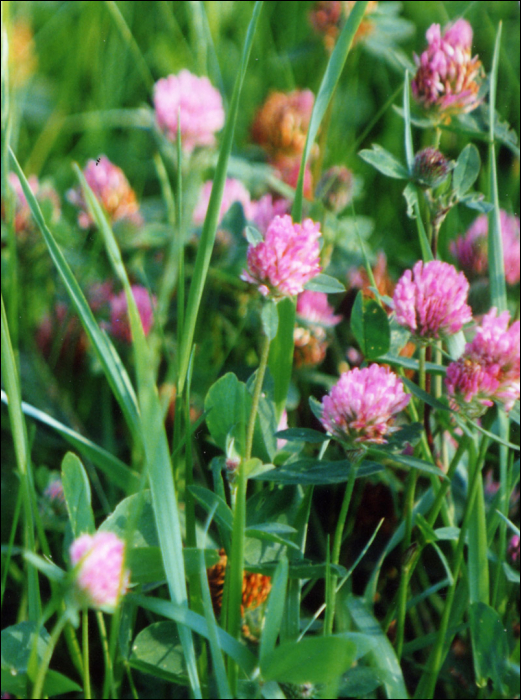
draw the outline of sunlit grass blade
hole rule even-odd
[[[498,189],[495,138],[495,108],[497,89],[499,55],[502,27],[500,22],[496,38],[490,81],[489,107],[490,111],[489,150],[489,200],[493,203],[494,207],[489,216],[488,250],[491,303],[501,312],[507,308],[507,300],[505,274],[500,218],[500,206]]]
[[[18,373],[10,337],[4,303],[2,295],[1,300],[1,360],[2,378],[5,386],[8,399],[9,418],[14,446],[16,461],[20,475],[24,512],[24,539],[26,549],[35,553],[35,525],[33,511],[34,482],[26,426],[21,404],[21,391]],[[28,598],[29,620],[35,623],[39,622],[41,611],[41,603],[38,576],[36,570],[29,566],[27,574],[28,578]]]
[[[188,604],[183,555],[183,547],[176,492],[172,472],[169,449],[163,418],[163,414],[155,381],[155,374],[150,351],[124,264],[114,235],[100,204],[87,183],[81,170],[75,166],[89,210],[103,237],[110,262],[125,291],[127,301],[135,359],[140,413],[140,420],[155,518],[166,576],[172,601],[178,606],[187,608]],[[202,697],[198,675],[192,636],[190,630],[180,625],[179,632],[194,697]]]
[[[123,490],[129,495],[138,489],[140,484],[139,475],[115,456],[44,412],[22,401],[21,408],[24,414],[40,422],[58,433],[84,456],[92,461],[109,479],[113,483]],[[3,389],[1,393],[1,402],[7,405],[7,397]]]
[[[183,336],[180,351],[178,390],[182,393],[184,387],[198,314],[214,244],[219,218],[220,207],[225,185],[229,158],[233,142],[241,92],[258,20],[263,5],[262,1],[257,1],[255,5],[247,34],[231,101],[214,178],[209,204],[198,247],[193,277],[191,282],[187,305]]]
[[[341,75],[355,35],[359,27],[368,4],[367,1],[358,0],[350,13],[347,21],[336,43],[327,66],[320,88],[315,101],[310,121],[302,159],[292,212],[293,221],[300,221],[302,216],[303,191],[305,170],[305,166],[309,159],[318,131],[330,102],[332,98]]]
[[[26,198],[34,218],[43,236],[52,259],[58,271],[77,313],[98,357],[115,397],[121,408],[135,441],[140,444],[140,430],[137,403],[130,380],[114,348],[106,336],[100,329],[80,287],[69,266],[62,252],[46,224],[37,201],[30,188],[26,178],[14,154],[10,148],[11,158],[15,171],[19,178]]]

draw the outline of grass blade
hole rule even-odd
[[[180,607],[188,608],[183,552],[183,547],[176,492],[173,478],[167,437],[163,419],[163,414],[156,385],[152,354],[146,339],[137,307],[123,261],[114,235],[99,202],[88,185],[81,170],[75,165],[89,210],[103,237],[111,265],[123,285],[127,300],[136,368],[140,414],[140,422],[156,523],[166,576],[172,601]],[[184,626],[180,626],[179,631],[194,697],[202,697],[196,663],[193,641],[190,630]]]
[[[500,22],[495,44],[490,81],[490,95],[489,100],[490,114],[489,147],[489,169],[490,173],[489,194],[489,200],[493,203],[494,207],[489,216],[488,256],[489,260],[489,268],[491,303],[501,312],[507,308],[507,299],[502,238],[500,220],[500,208],[498,188],[495,142],[495,108],[497,89],[499,55],[502,27]]]
[[[14,154],[10,148],[11,158],[33,216],[43,236],[50,254],[85,330],[95,350],[115,397],[121,408],[133,437],[139,445],[141,441],[137,401],[129,378],[112,344],[104,333],[100,329],[81,289],[55,239],[46,224],[37,201],[29,187],[27,180]]]
[[[21,488],[23,493],[24,517],[24,537],[26,549],[35,554],[35,526],[33,512],[34,483],[30,458],[30,453],[26,426],[21,405],[21,393],[18,373],[8,327],[7,318],[2,294],[1,301],[1,363],[2,377],[5,384],[8,401],[9,417],[17,464],[21,479]],[[29,565],[27,574],[28,580],[28,598],[29,620],[35,623],[39,623],[41,611],[41,605],[38,576],[37,571]]]
[[[260,647],[260,665],[266,657],[274,651],[276,643],[280,630],[283,618],[287,587],[289,566],[287,558],[283,557],[277,566],[273,579],[272,587],[268,601],[265,617],[265,621],[261,636]]]
[[[182,394],[186,378],[196,324],[204,287],[210,263],[219,219],[220,208],[226,179],[229,157],[231,152],[243,83],[259,16],[263,5],[262,1],[258,1],[255,5],[251,21],[249,25],[238,73],[235,84],[216,169],[207,213],[203,227],[197,253],[193,277],[191,282],[185,318],[184,331],[180,348],[180,356],[178,386],[178,392]]]
[[[86,458],[90,459],[114,484],[129,494],[139,489],[139,475],[117,458],[85,437],[81,435],[42,411],[23,401],[21,407],[24,414],[36,420],[57,432]],[[1,402],[7,405],[7,395],[2,389],[1,394]]]
[[[292,212],[293,221],[300,221],[302,216],[303,191],[305,167],[310,155],[321,123],[332,98],[341,75],[355,35],[363,18],[368,2],[358,0],[350,13],[347,21],[336,43],[327,66],[312,112],[302,159]]]

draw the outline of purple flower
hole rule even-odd
[[[225,183],[221,204],[219,218],[219,224],[233,204],[238,201],[242,206],[244,213],[246,219],[251,219],[253,208],[249,192],[243,184],[238,180],[232,178],[228,178]],[[208,208],[213,182],[214,181],[208,181],[204,183],[199,198],[193,214],[193,221],[195,225],[201,226],[204,222]]]
[[[221,95],[218,90],[214,88],[207,77],[197,77],[187,70],[183,70],[178,74],[161,79],[154,85],[154,101],[157,123],[171,141],[177,141],[178,119],[179,113],[182,148],[190,154],[197,146],[213,146],[215,142],[215,133],[221,130],[224,124],[225,117]]]
[[[113,612],[117,606],[120,597],[126,593],[129,583],[130,575],[128,570],[124,569],[125,549],[125,544],[115,533],[102,531],[93,535],[85,534],[74,540],[70,547],[69,553],[72,565],[77,567],[75,581],[78,602],[83,606],[89,606],[109,612]]]
[[[481,101],[478,95],[482,73],[481,63],[477,56],[472,57],[471,50],[473,33],[470,25],[466,20],[460,19],[446,28],[442,37],[439,24],[432,24],[426,34],[428,47],[419,57],[415,54],[415,60],[418,70],[412,82],[413,95],[424,107],[448,118],[451,113],[467,113],[475,109]]]
[[[143,224],[135,194],[121,168],[115,165],[105,156],[101,155],[97,160],[89,160],[83,171],[87,183],[103,206],[111,223],[124,219],[138,225]],[[87,229],[95,223],[88,212],[86,203],[81,188],[69,190],[68,195],[69,201],[83,210],[78,214],[78,222],[81,228]]]
[[[412,270],[407,270],[397,284],[394,294],[396,317],[399,324],[409,329],[416,337],[424,339],[436,339],[453,335],[461,330],[464,325],[472,320],[472,312],[467,303],[469,284],[463,273],[459,273],[452,265],[438,261],[432,261],[425,264],[419,260]]]
[[[328,432],[343,442],[351,445],[368,442],[381,444],[387,442],[385,436],[397,429],[393,427],[395,416],[407,406],[410,400],[410,395],[405,393],[402,381],[387,367],[372,364],[371,366],[361,369],[356,368],[344,373],[322,401],[322,423]]]
[[[507,310],[498,316],[495,307],[484,318],[472,342],[467,344],[464,354],[458,361],[450,364],[447,369],[446,386],[454,408],[461,407],[470,417],[477,417],[483,414],[487,407],[492,406],[494,401],[501,403],[506,411],[510,411],[520,396],[520,321],[510,324],[510,314]]]
[[[115,295],[110,299],[111,313],[111,318],[110,331],[112,335],[122,341],[130,344],[132,341],[131,329],[128,317],[128,310],[126,293],[122,290],[119,294]],[[153,306],[155,306],[156,300],[154,296],[151,298],[147,289],[138,285],[132,285],[132,291],[139,313],[145,336],[149,333],[153,323]]]
[[[488,272],[488,216],[484,214],[478,217],[463,236],[458,237],[450,246],[451,253],[457,261],[460,268],[471,277],[476,277],[484,275]],[[503,247],[505,274],[507,283],[512,286],[518,284],[521,276],[520,251],[520,218],[514,215],[510,215],[502,209],[500,215],[500,223]]]
[[[247,258],[248,262],[248,270],[243,271],[241,278],[246,281],[258,285],[261,294],[277,299],[301,293],[307,283],[321,272],[318,240],[321,235],[319,224],[307,219],[301,224],[294,224],[290,215],[275,217],[268,228],[264,240],[258,244],[249,246]]]

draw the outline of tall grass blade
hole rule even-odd
[[[327,66],[313,109],[310,121],[304,150],[302,158],[299,176],[292,211],[293,220],[299,222],[302,217],[303,192],[305,169],[306,164],[309,159],[319,128],[334,93],[342,72],[355,35],[363,18],[368,2],[358,0],[350,13],[347,21],[337,41]]]
[[[284,611],[288,578],[289,566],[287,558],[283,557],[277,566],[274,576],[266,610],[264,626],[261,635],[259,660],[261,665],[268,655],[274,651],[276,643],[281,627]]]
[[[502,27],[500,22],[495,43],[490,81],[490,89],[489,106],[490,112],[489,143],[489,199],[495,207],[489,214],[489,225],[488,248],[489,268],[491,303],[501,312],[507,308],[507,299],[502,237],[501,233],[499,196],[498,189],[495,138],[495,106],[496,102],[499,58]]]
[[[1,362],[2,378],[5,386],[8,399],[8,411],[17,465],[20,475],[24,512],[24,535],[25,547],[31,552],[36,553],[35,544],[35,526],[33,510],[34,497],[34,484],[26,426],[21,405],[21,392],[19,378],[9,331],[3,297],[1,299]],[[41,605],[38,576],[34,567],[29,566],[27,571],[29,620],[35,623],[40,623]]]
[[[198,314],[214,244],[217,228],[221,203],[226,179],[229,157],[231,152],[243,83],[259,16],[263,5],[263,1],[258,1],[255,5],[252,17],[248,29],[245,43],[224,132],[207,213],[203,227],[197,253],[193,277],[191,282],[187,305],[183,336],[180,351],[178,389],[181,394],[184,387]]]
[[[91,460],[109,479],[112,483],[116,485],[128,494],[138,490],[140,483],[139,475],[115,456],[44,412],[27,403],[22,401],[21,406],[24,415],[36,420],[57,432],[86,458]],[[1,390],[1,402],[7,405],[7,394]]]
[[[141,428],[152,497],[154,513],[166,576],[172,601],[183,609],[188,607],[181,528],[168,444],[163,418],[163,414],[155,381],[151,352],[146,339],[139,313],[117,242],[100,204],[87,183],[81,170],[76,166],[76,171],[80,180],[87,205],[103,237],[111,265],[123,286],[126,296],[134,351],[137,378]],[[201,693],[191,632],[186,626],[180,626],[179,631],[193,694],[201,698]]]
[[[98,357],[115,397],[121,408],[133,437],[137,444],[141,444],[140,429],[137,402],[129,377],[110,340],[100,329],[81,289],[55,239],[46,224],[37,201],[29,187],[27,180],[14,154],[10,148],[11,158],[33,216],[43,236],[52,259],[58,271],[77,313]]]

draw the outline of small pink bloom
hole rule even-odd
[[[475,277],[485,275],[488,271],[488,216],[484,214],[478,217],[463,236],[458,237],[451,245],[450,249],[458,264],[467,275]],[[520,219],[514,215],[510,215],[502,209],[500,215],[500,222],[503,246],[505,273],[507,283],[512,286],[518,284],[521,276]]]
[[[415,54],[415,60],[418,70],[412,82],[412,89],[415,99],[427,109],[446,115],[453,113],[467,113],[475,109],[481,101],[479,90],[482,73],[481,63],[477,57],[472,57],[471,51],[472,43],[472,28],[466,20],[461,19],[446,28],[442,36],[439,24],[432,24],[426,34],[428,47],[419,58]]]
[[[85,534],[79,537],[71,544],[69,552],[72,565],[77,568],[75,583],[79,601],[83,605],[112,612],[117,607],[119,599],[127,592],[130,578],[129,570],[124,569],[125,549],[125,544],[115,533],[101,531],[93,535]]]
[[[393,427],[395,416],[407,406],[410,400],[410,395],[405,393],[402,381],[387,367],[372,364],[371,366],[361,369],[356,368],[343,374],[322,402],[322,423],[328,432],[347,444],[368,443],[387,443],[385,436],[397,429]]]
[[[514,535],[511,539],[508,546],[508,553],[511,559],[514,563],[518,561],[520,557],[520,535]]]
[[[51,502],[55,502],[59,504],[65,504],[65,499],[63,485],[61,479],[57,478],[50,482],[47,486],[45,490],[43,495]]]
[[[290,215],[276,216],[268,228],[263,242],[248,247],[248,270],[243,271],[241,278],[246,281],[259,286],[259,291],[265,296],[269,295],[276,299],[301,293],[307,283],[321,272],[318,240],[321,235],[319,224],[307,219],[301,224],[294,224]]]
[[[117,295],[113,296],[110,300],[111,312],[111,320],[110,331],[113,336],[124,342],[131,343],[132,339],[130,324],[128,317],[128,309],[126,295],[123,290]],[[132,285],[132,291],[139,313],[145,335],[148,335],[153,323],[153,306],[155,306],[156,300],[154,296],[151,298],[147,289],[138,285]]]
[[[288,429],[288,420],[287,411],[283,410],[277,429],[277,432],[282,431]],[[277,450],[282,450],[288,441],[282,438],[277,438]]]
[[[334,310],[328,303],[327,294],[305,290],[298,296],[297,301],[296,313],[299,318],[311,324],[317,324],[328,327],[335,327],[342,319],[342,315],[334,315]]]
[[[501,403],[506,411],[510,411],[520,396],[520,325],[519,320],[510,325],[510,314],[507,310],[498,316],[494,307],[484,318],[472,342],[467,344],[464,354],[458,361],[450,364],[447,369],[446,385],[453,407],[461,406],[471,417],[479,416],[495,401]]]
[[[171,141],[177,141],[178,121],[178,113],[180,113],[180,126],[182,146],[185,151],[190,153],[198,146],[215,146],[215,133],[221,130],[224,124],[225,117],[221,95],[217,89],[212,85],[207,77],[197,77],[185,69],[176,75],[171,75],[158,81],[154,88],[154,101],[157,123]]]
[[[92,159],[88,161],[83,172],[87,183],[103,206],[111,223],[123,219],[138,225],[143,224],[135,194],[122,170],[111,162],[106,156],[102,155],[96,161]],[[81,188],[69,190],[68,195],[69,201],[83,210],[78,214],[78,222],[81,228],[87,229],[95,223],[88,212]]]
[[[271,194],[266,194],[258,200],[251,202],[251,220],[264,237],[270,224],[276,216],[283,216],[289,213],[291,208],[291,202],[286,199],[274,199]]]
[[[249,192],[241,182],[235,179],[228,178],[225,184],[220,210],[219,219],[219,224],[233,204],[238,201],[242,206],[246,220],[252,219],[252,214],[253,208]],[[196,226],[201,226],[204,222],[208,208],[213,182],[214,181],[206,181],[203,186],[200,194],[199,199],[193,214],[193,221]]]
[[[472,312],[467,303],[469,284],[463,273],[458,273],[452,265],[438,261],[432,261],[425,264],[419,260],[412,270],[406,271],[396,286],[394,299],[397,323],[407,328],[418,338],[435,339],[453,335],[461,330],[464,325],[472,320]]]

